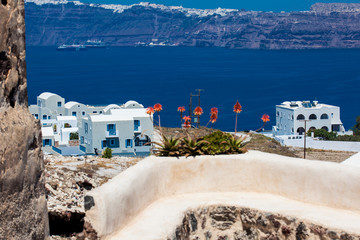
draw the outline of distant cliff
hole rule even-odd
[[[119,5],[108,5],[86,4],[75,2],[45,0],[29,0],[25,6],[27,45],[55,45],[77,43],[83,43],[89,39],[101,40],[110,46],[130,46],[154,44],[188,46],[215,46],[231,48],[268,49],[303,49],[326,48],[360,48],[360,4],[331,4],[319,3],[312,6],[310,11],[302,12],[279,13],[246,11],[227,9],[204,10],[175,7],[144,3],[129,6]]]

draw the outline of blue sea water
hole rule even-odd
[[[269,130],[275,123],[275,105],[284,101],[301,100],[316,100],[341,107],[341,118],[347,130],[355,124],[356,116],[360,115],[360,50],[342,50],[338,49],[320,50],[233,50],[222,48],[160,47],[114,47],[106,49],[93,49],[82,52],[66,52],[56,51],[55,47],[28,47],[27,48],[27,63],[29,104],[36,104],[36,96],[45,91],[56,93],[64,97],[66,101],[76,101],[87,104],[102,105],[113,103],[122,104],[129,100],[135,100],[147,107],[161,102],[164,109],[161,113],[161,122],[163,126],[176,127],[180,125],[178,106],[185,106],[188,111],[190,93],[196,94],[195,89],[205,89],[201,94],[201,105],[205,111],[201,121],[202,125],[208,123],[210,107],[219,108],[219,118],[213,127],[229,131],[234,131],[235,117],[233,106],[238,99],[244,110],[238,115],[238,130],[254,130],[262,126],[261,116],[269,113],[271,121],[264,127]],[[197,102],[197,98],[193,98],[194,106]]]

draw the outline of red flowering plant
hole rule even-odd
[[[153,122],[152,117],[153,113],[154,115],[154,111],[153,107],[148,107],[146,110],[146,114],[148,114],[152,122]]]
[[[266,124],[266,123],[270,121],[270,118],[268,114],[264,114],[261,119],[263,122],[263,126],[256,130],[255,132],[257,132],[263,129],[264,129],[264,128]]]
[[[181,106],[177,108],[179,109],[176,111],[180,112],[180,119],[182,125],[183,116],[182,118],[183,112],[185,112],[185,107]]]
[[[197,121],[198,119],[197,124],[198,122],[198,127],[200,127],[200,117],[203,113],[203,109],[199,106],[195,108],[194,111],[194,115],[198,116],[197,117]]]
[[[242,107],[238,101],[237,101],[233,108],[235,109],[233,110],[236,114],[235,125],[235,135],[237,131],[237,118],[238,114],[242,111]]]
[[[183,117],[184,123],[183,127],[186,129],[190,128],[191,126],[191,118],[189,116],[185,116]]]
[[[214,108],[211,108],[210,113],[210,119],[207,125],[206,126],[211,122],[213,127],[213,124],[217,121],[218,115],[218,109],[216,107],[212,107]]]
[[[157,111],[158,115],[158,122],[160,130],[161,131],[160,115],[160,111],[162,111],[162,105],[160,103],[156,103],[153,108],[156,113]]]

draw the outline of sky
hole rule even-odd
[[[170,6],[181,6],[189,8],[199,8],[203,9],[210,8],[217,8],[219,7],[224,8],[243,9],[247,10],[264,11],[272,11],[276,12],[285,11],[298,11],[309,10],[311,5],[317,2],[333,2],[356,3],[360,3],[360,0],[79,0],[82,2],[94,3],[111,4],[119,4],[128,5],[141,2],[141,1],[162,4]]]

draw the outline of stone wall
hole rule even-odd
[[[44,167],[41,149],[41,137],[40,124],[29,113],[27,107],[27,99],[25,53],[25,38],[24,5],[23,0],[0,0],[0,7],[0,220],[0,239],[43,239],[48,237],[48,225],[47,208],[44,187]]]
[[[232,206],[211,206],[187,211],[181,223],[174,232],[173,236],[168,237],[167,240],[255,240],[259,239],[266,240],[278,240],[282,239],[293,240],[303,240],[307,239],[320,240],[328,239],[337,240],[359,240],[360,236],[350,234],[343,231],[328,228],[315,224],[304,221],[294,217],[280,215],[256,210],[248,208],[243,208]]]

